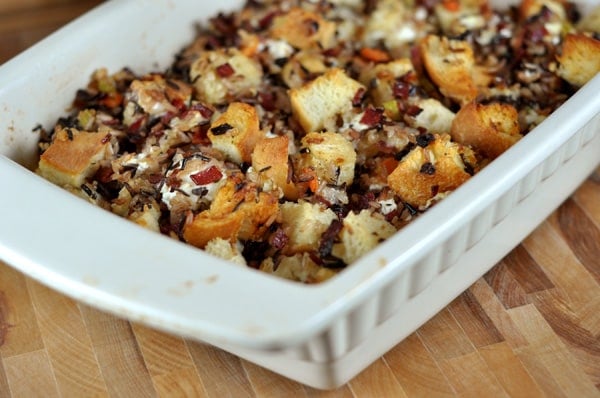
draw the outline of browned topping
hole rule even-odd
[[[178,54],[169,70],[140,75],[126,68],[111,75],[102,68],[94,73],[87,87],[75,92],[73,113],[60,118],[52,129],[36,128],[40,133],[40,173],[97,205],[131,219],[139,216],[150,228],[203,249],[210,242],[242,257],[248,266],[307,283],[326,280],[374,247],[364,242],[383,240],[379,231],[396,231],[444,198],[552,113],[584,82],[562,65],[588,51],[572,52],[568,48],[590,42],[584,49],[600,47],[597,32],[574,32],[578,15],[574,4],[562,2],[538,10],[525,0],[521,7],[502,11],[492,10],[488,2],[425,0],[413,2],[370,0],[353,7],[354,2],[284,0],[250,1],[238,12],[218,14],[198,29],[198,36]]]

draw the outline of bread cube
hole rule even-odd
[[[78,188],[84,183],[85,179],[93,175],[99,168],[102,162],[110,159],[112,154],[111,137],[109,133],[88,132],[80,131],[73,128],[66,128],[56,132],[51,144],[45,152],[41,155],[38,172],[45,178],[60,186],[70,186]]]
[[[259,239],[278,216],[279,209],[278,196],[272,192],[261,192],[256,185],[244,180],[242,175],[237,174],[229,177],[224,186],[220,188],[209,208],[187,219],[183,229],[183,236],[185,241],[199,248],[204,248],[209,241],[216,238],[220,238],[234,242],[239,239],[244,240]]]
[[[242,255],[239,247],[238,246],[239,242],[233,243],[227,240],[217,237],[209,241],[206,245],[204,249],[206,252],[210,254],[225,260],[228,260],[236,264],[243,265],[247,265],[246,261]]]
[[[449,135],[433,136],[436,138],[424,147],[418,146],[411,150],[405,157],[401,159],[394,171],[387,177],[388,184],[403,201],[416,208],[425,209],[430,206],[431,202],[436,196],[448,193],[457,188],[469,179],[471,175],[467,170],[471,166],[476,164],[475,154],[467,147],[451,142]]]
[[[289,159],[289,147],[290,141],[288,136],[278,136],[271,138],[261,138],[257,143],[251,156],[253,169],[259,174],[261,180],[268,179],[274,182],[276,186],[281,189],[285,198],[292,200],[297,199],[299,195],[297,187],[290,179],[292,172]]]
[[[465,30],[471,30],[481,28],[486,24],[485,15],[482,10],[491,9],[488,0],[459,0],[454,2],[459,6],[455,9],[450,8],[443,2],[438,2],[434,7],[435,14],[443,32],[450,36],[462,34]]]
[[[264,133],[260,130],[258,114],[253,106],[245,103],[237,102],[230,104],[226,111],[222,114],[212,123],[207,135],[213,146],[215,148],[225,154],[227,158],[236,163],[250,162],[252,153],[258,140],[264,137]]]
[[[395,99],[393,92],[394,85],[397,79],[409,73],[414,73],[415,71],[411,61],[407,58],[402,58],[390,62],[377,64],[370,68],[365,70],[360,77],[360,82],[369,87],[369,92],[376,106],[382,106],[387,102]]]
[[[405,2],[396,0],[381,0],[377,2],[376,7],[365,22],[363,37],[363,42],[368,46],[376,46],[382,41],[388,49],[394,49],[415,41],[420,34],[420,29],[415,22],[415,18],[413,17],[414,9]]]
[[[600,70],[600,40],[584,34],[579,33],[577,34],[567,34],[564,40],[562,48],[562,53],[557,57],[559,62],[558,75],[576,87],[581,87],[595,76]]]
[[[478,95],[478,90],[473,75],[475,66],[474,54],[472,49],[468,42],[459,40],[454,40],[434,35],[429,35],[421,41],[419,46],[427,73],[431,79],[438,87],[442,94],[452,99],[460,104],[464,104],[472,101]]]
[[[298,202],[285,202],[280,207],[280,217],[283,229],[289,239],[289,241],[285,248],[287,254],[295,253],[305,251],[318,250],[321,236],[327,229],[333,220],[337,218],[336,214],[330,209],[318,203],[310,203],[303,200]]]
[[[433,133],[444,134],[450,133],[452,124],[456,114],[450,110],[437,100],[432,98],[428,98],[426,99],[420,99],[415,103],[421,110],[421,112],[415,116],[406,118],[410,125],[416,128],[424,128]]]
[[[190,70],[190,78],[196,90],[195,95],[196,99],[211,104],[226,104],[230,99],[253,95],[260,84],[263,76],[262,68],[256,60],[245,55],[237,49],[232,48],[209,51],[204,51],[192,64]]]
[[[270,32],[272,38],[277,39],[284,40],[294,47],[300,49],[306,49],[314,47],[321,48],[330,48],[334,43],[336,27],[335,23],[327,20],[312,12],[298,7],[293,7],[287,12],[274,18]]]
[[[339,235],[341,242],[333,245],[332,251],[332,255],[341,259],[347,264],[351,264],[373,249],[380,243],[391,236],[396,232],[396,228],[386,220],[381,214],[373,212],[369,210],[363,210],[359,213],[350,212],[343,220],[343,226]]]
[[[517,110],[511,105],[503,103],[493,103],[486,105],[475,103],[470,103],[461,108],[452,122],[451,133],[452,139],[457,142],[471,147],[489,159],[494,159],[522,138],[519,125],[519,116]]]
[[[322,282],[336,275],[336,271],[320,266],[314,262],[309,253],[299,253],[292,256],[280,256],[277,265],[271,257],[262,262],[259,268],[262,271],[287,279],[309,284]]]
[[[519,15],[522,20],[525,20],[533,16],[540,14],[543,8],[547,8],[557,17],[561,20],[566,20],[566,13],[565,9],[563,5],[563,1],[549,0],[521,0],[518,11],[519,11]]]
[[[596,5],[591,11],[584,15],[583,15],[581,20],[577,24],[577,30],[581,32],[585,32],[600,33],[600,5]]]
[[[308,83],[300,87],[291,89],[289,94],[292,108],[292,112],[307,134],[308,133],[328,129],[332,130],[336,127],[337,117],[352,109],[352,102],[355,96],[358,91],[365,88],[362,84],[347,76],[343,70],[338,68],[332,68],[323,75]]]
[[[301,156],[301,165],[304,167],[309,167],[315,170],[320,183],[338,186],[349,185],[353,182],[354,176],[354,170],[357,156],[353,146],[345,137],[340,134],[328,132],[321,133],[310,133],[303,137],[301,141],[302,147],[300,150]]]
[[[143,227],[156,232],[160,232],[159,221],[161,214],[159,205],[153,201],[152,202],[144,205],[141,210],[137,210],[127,216],[128,219]]]

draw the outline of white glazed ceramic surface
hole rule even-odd
[[[212,344],[299,381],[320,388],[331,388],[344,383],[434,315],[503,257],[555,209],[600,162],[600,75],[590,82],[540,126],[449,197],[332,280],[317,286],[306,286],[273,277],[210,256],[201,251],[152,232],[95,207],[28,171],[35,163],[37,136],[32,130],[39,124],[49,126],[66,110],[77,88],[84,86],[95,68],[106,67],[113,72],[126,65],[138,72],[165,69],[179,49],[194,36],[194,23],[203,17],[241,5],[242,1],[199,2],[195,0],[121,0],[108,2],[64,28],[0,68],[0,174],[3,186],[0,198],[0,259],[30,276],[74,298],[132,320]]]

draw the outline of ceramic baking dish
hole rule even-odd
[[[68,106],[76,89],[86,84],[93,70],[102,66],[114,71],[126,65],[139,72],[166,68],[177,51],[194,36],[194,22],[208,15],[240,5],[241,1],[199,2],[195,0],[111,0],[0,67],[0,172],[3,186],[0,198],[0,258],[22,272],[78,300],[126,318],[212,344],[296,380],[321,389],[340,386],[420,326],[487,271],[553,211],[600,162],[600,75],[590,82],[539,127],[449,197],[332,280],[316,286],[307,286],[281,279],[208,256],[204,252],[139,227],[91,205],[35,175],[30,170],[35,164],[37,135],[33,130],[38,123],[49,127]]]

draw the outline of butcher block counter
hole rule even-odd
[[[334,391],[320,391],[299,384],[218,349],[123,320],[75,301],[44,286],[0,262],[0,397],[153,397],[269,397],[276,396],[385,397],[492,397],[600,397],[600,169],[597,169],[570,198],[528,237],[490,271],[431,320],[345,385]],[[95,0],[75,1],[48,0],[44,1],[8,1],[0,6],[0,64],[99,2]]]

